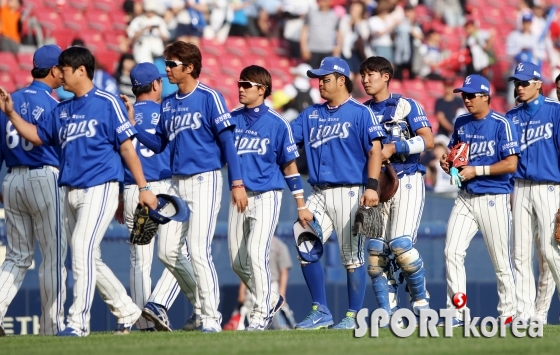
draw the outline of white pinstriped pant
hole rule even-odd
[[[474,195],[462,190],[456,200],[449,219],[446,238],[445,251],[447,286],[447,305],[449,309],[455,308],[452,301],[454,295],[458,292],[466,293],[466,276],[464,264],[464,259],[469,245],[478,230],[482,233],[497,276],[497,285],[499,300],[497,309],[500,316],[504,317],[515,316],[517,307],[517,301],[515,295],[515,277],[510,253],[511,223],[510,198],[509,194],[496,194]],[[463,320],[463,312],[458,312],[458,318]]]
[[[206,319],[216,320],[221,325],[222,317],[218,309],[220,294],[218,279],[211,253],[211,246],[216,226],[217,218],[221,203],[223,180],[221,170],[215,170],[190,176],[173,176],[173,183],[180,197],[186,202],[191,212],[189,221],[184,224],[187,229],[187,243],[192,265],[198,288],[198,292],[201,308],[201,318],[204,324]],[[173,237],[172,240],[179,241],[181,237]],[[159,238],[161,245],[163,238]]]
[[[327,241],[334,230],[336,230],[340,252],[343,264],[347,269],[351,269],[359,267],[364,264],[364,257],[363,238],[359,238],[352,235],[352,226],[356,212],[358,208],[360,198],[364,190],[363,185],[347,185],[347,186],[324,189],[315,186],[307,202],[307,208],[311,211],[321,227],[323,236],[323,244]]]
[[[270,261],[269,256],[271,241],[276,229],[280,211],[282,196],[282,189],[260,193],[248,191],[248,206],[244,213],[237,212],[237,206],[230,203],[228,225],[228,244],[231,264],[233,269],[245,284],[250,292],[255,298],[250,317],[252,321],[261,322],[268,317],[270,310],[278,301],[279,295],[271,290]]]
[[[142,309],[147,302],[152,302],[163,305],[169,310],[181,289],[192,304],[195,313],[200,313],[200,305],[196,288],[196,281],[185,242],[186,235],[182,223],[171,221],[159,227],[158,234],[158,255],[166,267],[152,292],[150,274],[154,252],[155,238],[148,245],[130,245],[131,259],[130,278],[131,298]],[[125,185],[124,194],[124,216],[127,227],[130,233],[133,225],[133,215],[138,203],[138,185]],[[155,195],[163,193],[176,195],[170,179],[161,181],[150,182],[151,190]],[[141,317],[138,321],[139,329],[152,328],[154,324]],[[181,238],[179,242],[173,239],[177,237]]]
[[[537,244],[558,288],[560,284],[560,252],[559,243],[554,240],[555,222],[556,213],[560,205],[560,183],[538,182],[527,180],[519,179],[515,181],[513,210],[514,214],[513,222],[514,230],[514,261],[516,272],[516,294],[518,301],[518,316],[527,320],[531,317],[537,315],[535,308],[536,289],[533,268],[533,257],[536,235],[539,239]],[[550,286],[546,281],[546,274],[540,273],[544,276],[543,283],[538,285],[543,291],[544,298],[551,293]],[[542,307],[538,312],[543,312]]]
[[[65,212],[68,236],[72,254],[72,270],[75,283],[73,288],[74,300],[69,311],[67,325],[81,332],[85,335],[89,334],[89,324],[91,307],[93,300],[95,286],[112,312],[118,319],[118,323],[131,324],[139,318],[141,311],[127,294],[125,288],[108,267],[101,261],[100,243],[116,211],[118,202],[119,187],[117,182],[108,182],[91,188],[83,189],[66,187]]]
[[[58,186],[58,169],[53,167],[43,167],[42,169],[30,170],[26,167],[14,167],[6,176],[3,184],[5,212],[6,216],[7,246],[6,258],[0,270],[0,325],[6,313],[9,305],[21,286],[25,275],[33,260],[37,240],[42,256],[42,262],[39,268],[39,279],[41,299],[40,335],[53,335],[64,329],[64,302],[66,298],[66,269],[64,265],[67,247],[66,232],[62,222],[62,203],[61,190]]]

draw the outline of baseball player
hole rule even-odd
[[[362,238],[352,236],[351,229],[356,211],[359,205],[374,206],[378,204],[377,186],[381,166],[381,140],[384,136],[383,130],[371,110],[351,97],[352,85],[349,66],[342,58],[328,57],[321,62],[320,68],[308,71],[308,77],[318,79],[321,96],[327,102],[308,106],[291,124],[295,142],[304,146],[306,153],[310,176],[309,183],[314,187],[306,205],[320,225],[324,242],[336,230],[342,261],[347,271],[347,281],[349,308],[344,319],[334,327],[338,329],[352,329],[356,327],[355,314],[362,307],[366,284]],[[330,327],[333,323],[332,315],[327,307],[323,268],[320,262],[307,263],[301,260],[302,272],[310,291],[313,303],[311,313],[295,327],[299,329],[316,329]]]
[[[470,75],[465,78],[463,86],[453,91],[461,93],[465,106],[470,113],[459,116],[456,120],[453,134],[448,146],[451,150],[456,144],[468,144],[468,164],[459,168],[460,190],[448,222],[445,251],[447,286],[447,308],[456,308],[453,302],[454,295],[459,292],[466,293],[466,277],[464,263],[467,248],[475,234],[480,230],[485,240],[496,273],[499,298],[498,311],[501,323],[510,324],[516,313],[515,280],[510,251],[511,218],[510,197],[513,187],[512,174],[516,171],[519,151],[519,147],[517,131],[511,127],[511,123],[501,115],[490,109],[490,84],[487,79],[479,75]],[[464,322],[463,306],[452,322],[452,326],[463,326]],[[449,173],[451,167],[447,160],[449,154],[444,154],[440,159],[440,165],[445,172]]]
[[[164,52],[167,76],[171,83],[177,84],[179,90],[163,99],[160,120],[156,128],[155,134],[148,134],[140,130],[137,137],[140,142],[156,153],[161,153],[169,144],[171,157],[171,174],[179,196],[186,201],[191,212],[190,219],[187,223],[187,244],[198,287],[201,306],[202,332],[221,332],[221,315],[218,311],[219,297],[219,289],[217,276],[211,255],[211,246],[221,201],[222,181],[221,169],[227,161],[229,177],[232,184],[232,203],[236,205],[241,213],[247,207],[247,196],[243,183],[239,160],[233,137],[231,118],[221,94],[198,81],[201,69],[201,54],[199,48],[191,43],[177,41],[166,48]],[[174,236],[169,235],[166,242],[177,247],[181,244],[182,235],[178,233]],[[159,245],[160,250],[167,252],[175,252],[180,249]],[[156,310],[152,310],[152,321],[158,322],[159,317]],[[166,258],[174,258],[171,254]]]
[[[535,237],[539,238],[537,245],[552,274],[557,286],[560,285],[560,254],[558,250],[558,243],[554,238],[556,213],[560,205],[560,163],[558,150],[560,143],[560,123],[560,103],[544,97],[540,92],[542,85],[539,67],[529,62],[518,63],[513,76],[507,79],[513,82],[521,104],[506,113],[506,117],[510,119],[518,133],[520,144],[520,152],[517,171],[514,173],[513,216],[514,246],[514,260],[516,275],[517,316],[528,321],[535,315],[535,303],[536,291],[533,270],[533,252]]]
[[[383,141],[382,157],[384,161],[391,161],[399,179],[399,187],[394,197],[383,205],[385,212],[385,240],[370,239],[368,243],[369,262],[368,271],[371,278],[374,292],[378,304],[390,314],[398,309],[397,286],[391,266],[391,252],[394,256],[394,260],[404,276],[411,299],[412,310],[419,316],[419,309],[429,308],[429,295],[425,286],[425,271],[422,257],[414,246],[424,205],[425,187],[423,176],[426,171],[419,159],[422,152],[433,147],[433,137],[431,126],[421,105],[414,100],[390,93],[388,87],[393,75],[393,68],[391,63],[383,57],[373,56],[361,63],[360,72],[364,89],[371,99],[363,103],[372,110],[384,129],[386,136]]]
[[[144,177],[140,162],[130,139],[136,132],[126,118],[125,108],[118,98],[93,86],[94,57],[88,49],[77,47],[72,47],[63,51],[58,60],[64,89],[73,93],[74,98],[60,103],[44,120],[36,125],[27,122],[14,110],[13,101],[5,89],[0,88],[0,108],[8,117],[21,137],[35,145],[45,144],[59,147],[61,151],[59,184],[65,187],[64,212],[72,254],[72,269],[74,277],[74,301],[69,311],[66,328],[57,334],[61,336],[85,336],[89,334],[89,321],[95,286],[118,320],[117,334],[127,334],[142,312],[128,296],[124,287],[100,258],[100,242],[114,215],[118,204],[119,183],[123,176],[122,159],[127,164],[140,188],[139,203],[156,209],[157,201]]]
[[[160,244],[168,248],[179,248],[175,250],[166,251],[160,250],[158,254],[162,262],[166,267],[152,294],[150,273],[154,248],[155,238],[149,245],[131,245],[131,269],[130,274],[131,296],[135,303],[140,307],[169,309],[179,292],[178,280],[183,291],[193,306],[193,320],[195,324],[200,318],[200,305],[198,299],[194,274],[183,237],[178,245],[164,241]],[[134,106],[136,127],[152,135],[159,121],[162,86],[161,75],[156,66],[151,63],[140,63],[134,67],[130,73],[133,93],[137,96]],[[141,162],[146,178],[155,194],[173,192],[171,180],[169,148],[157,155],[145,147],[134,138],[132,141]],[[125,221],[130,232],[133,227],[134,212],[138,203],[138,187],[129,169],[125,167],[124,184],[124,215],[121,220]],[[183,231],[182,223],[171,221],[159,227],[159,238],[166,240],[169,234],[174,235]],[[154,327],[154,323],[146,321],[142,316],[137,323],[140,330],[149,330]],[[158,322],[158,330],[168,331],[172,329],[168,321],[164,326]]]
[[[62,218],[60,190],[58,186],[59,160],[58,154],[54,147],[44,146],[36,147],[20,136],[6,116],[0,113],[0,136],[7,138],[2,140],[3,157],[0,163],[5,159],[8,171],[3,184],[7,237],[7,249],[6,258],[0,270],[0,336],[4,335],[2,321],[11,302],[22,284],[24,277],[34,258],[36,240],[41,250],[42,260],[39,270],[42,312],[39,332],[43,335],[54,335],[64,329],[64,311],[66,270],[64,264],[66,257],[66,235],[62,222]],[[14,107],[25,121],[35,125],[43,121],[58,103],[51,95],[52,90],[61,86],[60,70],[58,66],[58,58],[62,50],[57,45],[48,45],[40,48],[34,53],[33,60],[34,67],[31,72],[34,79],[31,85],[13,94]]]
[[[295,160],[299,155],[289,123],[280,115],[267,107],[264,101],[270,94],[272,89],[272,80],[269,72],[263,67],[252,65],[241,70],[239,84],[239,102],[244,106],[231,112],[231,123],[235,125],[235,143],[240,160],[243,181],[248,193],[248,208],[243,212],[239,212],[236,205],[230,205],[229,217],[228,242],[231,263],[233,269],[256,299],[251,313],[248,331],[259,331],[268,329],[272,324],[273,317],[281,309],[285,299],[276,292],[272,292],[271,285],[269,262],[270,243],[278,222],[283,188],[287,184],[298,205],[298,217],[302,224],[307,220],[311,221],[313,217],[305,205],[303,194],[303,182],[297,168]]]

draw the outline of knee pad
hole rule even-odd
[[[389,242],[389,246],[392,252],[394,253],[396,262],[402,270],[405,275],[409,275],[414,273],[419,270],[422,269],[423,263],[422,259],[418,251],[413,247],[412,240],[409,236],[404,236],[393,239]]]
[[[382,240],[378,239],[371,239],[368,243],[367,247],[369,256],[368,274],[372,279],[384,276],[384,272],[389,271],[389,255],[390,251],[387,245],[387,243]]]

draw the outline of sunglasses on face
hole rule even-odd
[[[170,60],[165,60],[165,63],[166,67],[173,68],[174,68],[180,65],[184,65],[185,64],[180,61]]]
[[[254,86],[260,87],[258,86],[266,87],[266,85],[261,84],[250,81],[239,80],[238,82],[238,86],[239,88],[248,89],[252,88]]]
[[[461,95],[464,101],[465,99],[472,100],[476,98],[476,97],[480,97],[485,96],[487,95],[483,93],[462,93]]]
[[[523,87],[527,87],[538,82],[537,80],[533,80],[521,81],[516,80],[515,82],[514,80],[514,87],[516,87],[516,88],[520,86]]]

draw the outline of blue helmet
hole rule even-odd
[[[316,262],[320,259],[323,253],[323,239],[321,227],[315,218],[311,221],[307,221],[305,228],[301,225],[299,221],[296,221],[293,228],[294,236],[299,256],[303,261],[311,263]]]
[[[149,211],[149,216],[155,221],[160,224],[165,224],[172,220],[180,222],[184,222],[188,220],[190,216],[190,211],[186,203],[179,197],[166,194],[159,194],[155,196],[158,198],[158,207],[154,210],[150,208]]]

